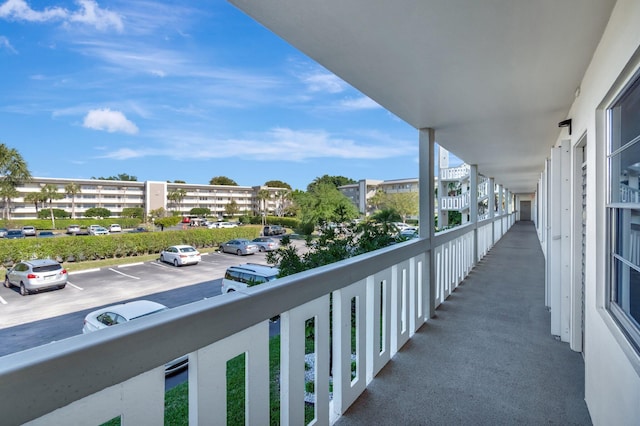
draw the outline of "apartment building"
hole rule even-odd
[[[225,216],[229,205],[235,202],[237,209],[237,216],[246,215],[259,215],[263,213],[270,215],[281,215],[286,205],[287,188],[273,188],[261,186],[236,186],[176,183],[157,181],[146,181],[142,182],[132,181],[34,177],[31,181],[17,188],[18,196],[11,200],[8,210],[10,219],[33,219],[37,217],[37,211],[45,206],[28,201],[24,198],[31,193],[38,193],[46,185],[54,185],[64,197],[57,200],[52,200],[52,208],[64,210],[73,217],[81,218],[89,208],[105,208],[112,212],[112,217],[118,217],[125,208],[142,207],[146,214],[160,208],[186,216],[194,208],[209,208],[213,215]],[[72,182],[80,189],[72,195],[66,188]],[[268,196],[262,199],[263,190],[268,192]]]
[[[402,193],[410,192],[419,193],[419,180],[416,178],[408,178],[406,179],[385,180],[365,179],[360,179],[357,183],[345,185],[338,187],[341,192],[352,201],[355,206],[358,207],[360,213],[367,216],[374,212],[375,206],[371,205],[370,200],[377,192],[381,191],[387,194]]]
[[[239,354],[247,354],[246,422],[269,422],[268,319],[281,312],[281,424],[304,423],[304,328],[313,317],[317,335],[315,351],[316,383],[328,383],[331,365],[334,393],[316,392],[315,424],[429,423],[508,424],[565,423],[571,408],[554,399],[559,417],[547,417],[539,402],[570,379],[541,375],[565,365],[552,355],[532,359],[523,346],[553,341],[575,355],[570,362],[583,372],[568,385],[588,409],[588,420],[571,424],[637,425],[640,418],[640,207],[638,203],[640,151],[640,4],[639,0],[490,1],[350,2],[327,0],[321,2],[232,0],[233,4],[417,130],[421,223],[433,221],[434,143],[443,145],[469,163],[469,223],[436,235],[431,227],[421,227],[420,238],[336,264],[284,278],[265,289],[255,288],[242,295],[225,295],[161,314],[156,324],[132,324],[121,333],[59,341],[33,351],[6,356],[0,367],[1,410],[7,423],[63,424],[97,422],[120,416],[130,422],[162,424],[164,411],[164,362],[190,353],[189,412],[191,424],[226,422],[226,362]],[[497,307],[522,297],[503,286],[495,293],[493,284],[513,275],[511,257],[520,256],[530,235],[543,255],[516,278],[535,287],[540,316],[527,309],[507,314],[503,329],[488,329],[486,320],[496,316]],[[477,188],[482,176],[512,193],[504,214],[479,220]],[[471,271],[484,274],[483,256],[498,257],[491,247],[506,233],[513,235],[499,262],[505,270],[493,280],[456,287]],[[487,315],[471,329],[457,330],[455,316],[471,315],[455,307],[471,293],[486,295],[474,309]],[[485,332],[509,344],[502,358],[478,359],[476,354],[491,341],[473,339]],[[352,335],[341,328],[357,317],[356,376],[352,377]],[[433,349],[431,334],[443,334],[442,321],[454,324],[447,343]],[[477,393],[458,385],[463,376],[481,377]],[[501,373],[516,363],[523,365],[531,380]],[[446,369],[445,358],[466,361],[460,371]],[[412,354],[415,367],[401,375],[398,365]],[[199,325],[178,338],[166,337],[186,324]],[[534,403],[520,406],[509,402],[515,393]],[[453,342],[472,341],[476,347],[458,351]],[[543,320],[546,331],[540,334],[526,325]],[[111,357],[117,350],[128,355],[125,360]],[[402,390],[388,390],[391,382],[402,384]],[[516,330],[515,337],[506,339],[506,328]],[[484,422],[476,415],[489,408]]]

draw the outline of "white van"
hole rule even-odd
[[[275,280],[279,273],[279,268],[270,266],[249,263],[241,265],[228,267],[222,282],[222,294],[234,291],[241,291],[251,286]]]

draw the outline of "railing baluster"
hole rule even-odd
[[[245,424],[257,425],[269,423],[269,330],[268,320],[262,322],[198,350],[189,356],[189,423],[195,425],[227,425],[227,361],[245,352],[246,373]]]
[[[25,424],[31,426],[94,424],[100,424],[108,421],[116,417],[120,417],[122,426],[137,425],[156,425],[164,423],[164,402],[165,384],[164,365],[139,375],[119,384],[110,387],[74,402],[39,418]]]
[[[372,357],[367,359],[367,366],[371,369],[367,373],[367,377],[373,378],[384,366],[390,360],[390,332],[391,326],[390,315],[391,311],[390,304],[391,267],[375,274],[367,279],[367,357]]]
[[[368,293],[373,290],[373,276],[333,292],[333,398],[332,415],[337,417],[343,414],[365,389],[367,385],[373,378],[370,366],[372,359],[368,352],[374,348],[368,341],[370,337],[366,326],[369,316],[369,312],[372,308]],[[351,302],[354,297],[357,301],[354,315],[355,319],[355,375],[352,377],[352,345],[351,341],[352,325],[352,306]]]
[[[308,319],[314,318],[314,385],[315,401],[314,406],[315,424],[325,425],[329,424],[329,296],[327,295],[301,305],[281,314],[280,412],[280,420],[282,425],[300,425],[305,424],[305,361],[306,323]]]

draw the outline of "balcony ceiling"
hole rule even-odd
[[[583,76],[611,13],[616,0],[309,0],[229,0],[235,5],[320,64],[417,129],[431,127],[435,129],[437,142],[471,164],[477,164],[480,174],[493,177],[516,193],[533,193],[549,149],[559,136],[558,123],[566,118]]]

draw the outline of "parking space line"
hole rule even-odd
[[[7,303],[5,299],[0,296],[0,303],[4,304],[6,305]]]
[[[67,281],[67,284],[79,290],[84,290],[84,289],[71,283]]]
[[[135,279],[140,279],[140,277],[137,277],[120,272],[113,268],[109,268],[109,270],[122,275],[128,277]]]
[[[118,265],[117,268],[124,268],[128,267],[135,266],[143,265],[145,263],[143,262],[135,262],[137,263],[133,263]]]
[[[168,265],[163,264],[159,262],[149,262],[150,265],[155,265],[153,266],[170,269],[176,269],[172,266],[173,267],[169,267]]]

